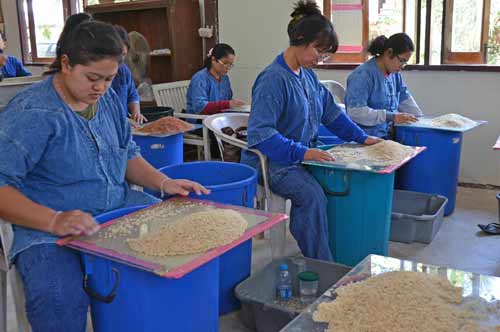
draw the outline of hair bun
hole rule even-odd
[[[299,0],[295,5],[294,10],[291,14],[291,17],[295,19],[299,19],[307,16],[318,15],[322,15],[322,14],[316,2],[311,0]]]

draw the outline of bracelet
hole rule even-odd
[[[170,178],[167,178],[163,179],[160,185],[160,198],[164,198],[165,194],[164,189],[163,191],[163,186],[165,182],[170,180]]]
[[[62,211],[56,211],[52,218],[51,219],[49,223],[49,232],[52,233],[53,231],[53,227],[57,217],[61,212],[62,214]]]

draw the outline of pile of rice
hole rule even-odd
[[[375,166],[386,166],[398,164],[410,156],[415,152],[414,148],[400,144],[390,140],[385,140],[376,144],[367,146],[367,145],[360,146],[356,145],[352,146],[348,145],[342,145],[331,148],[327,151],[336,159],[336,161],[348,164],[351,163],[364,163]]]
[[[446,278],[417,272],[401,271],[403,272],[390,272],[378,275],[361,282],[347,285],[336,289],[337,297],[334,301],[320,304],[313,315],[314,322],[328,322],[327,332],[465,332],[496,331],[492,329],[489,330],[478,326],[471,314],[458,306],[462,301],[462,288],[454,287]]]
[[[431,124],[436,127],[453,128],[468,128],[473,126],[477,124],[477,122],[466,117],[462,116],[458,114],[451,113],[437,117],[431,120]]]
[[[168,116],[159,119],[153,122],[147,124],[140,128],[134,130],[134,132],[156,135],[163,135],[177,133],[186,131],[194,129],[194,125],[186,122],[174,117]]]
[[[163,256],[186,255],[204,252],[211,249],[230,243],[242,236],[246,229],[248,224],[241,214],[235,211],[227,209],[215,209],[213,210],[196,212],[181,218],[175,222],[161,226],[157,231],[149,233],[134,239],[127,239],[127,243],[132,250],[150,256]]]

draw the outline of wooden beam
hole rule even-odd
[[[431,28],[432,6],[432,0],[426,0],[426,16],[425,33],[425,37],[424,44],[425,42],[424,61],[424,65],[429,65],[430,63],[431,47],[430,49],[431,41]]]
[[[417,15],[416,24],[416,64],[420,64],[420,55],[421,35],[421,20],[422,12],[421,8],[422,0],[417,0],[416,5],[416,11]]]

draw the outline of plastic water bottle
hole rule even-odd
[[[280,266],[279,277],[277,287],[277,299],[281,301],[287,301],[291,299],[292,295],[292,280],[288,269],[288,265],[286,264],[281,264]]]

